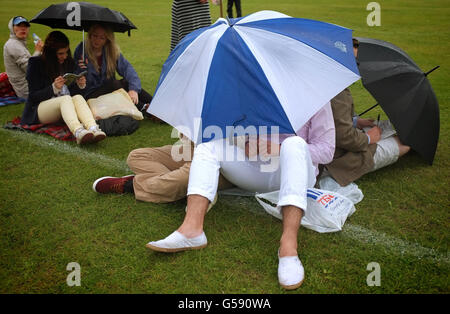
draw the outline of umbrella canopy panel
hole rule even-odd
[[[66,2],[68,3],[54,4],[43,10],[30,20],[30,22],[49,26],[53,28],[65,29],[82,30],[88,31],[91,26],[95,24],[101,24],[108,27],[115,32],[123,32],[138,28],[123,14],[120,12],[94,4],[87,2]]]
[[[149,112],[157,116],[175,127],[184,126],[191,131],[189,136],[184,129],[180,131],[197,143],[210,140],[194,130],[201,132],[212,125],[220,128],[223,136],[228,137],[227,127],[279,127],[279,133],[293,133],[297,131],[319,110],[332,98],[350,84],[359,79],[358,71],[352,49],[352,30],[339,26],[312,20],[293,18],[275,11],[261,11],[243,18],[230,20],[220,19],[211,26],[197,30],[185,37],[173,50],[164,65]],[[197,118],[201,118],[202,128],[196,127],[193,121]]]
[[[357,59],[363,85],[377,101],[392,122],[402,143],[408,145],[422,156],[428,163],[432,164],[438,143],[440,124],[438,101],[426,75],[408,55],[398,47],[385,41],[367,38],[356,38],[360,41]]]

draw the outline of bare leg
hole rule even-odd
[[[283,231],[280,243],[278,273],[278,277],[280,285],[287,290],[297,289],[303,283],[304,277],[304,269],[298,256],[297,249],[297,237],[301,219],[304,213],[302,209],[295,206],[290,205],[282,207],[283,225]]]
[[[200,195],[194,195],[196,194],[187,196],[187,210],[184,221],[177,231],[179,232],[188,238],[192,238],[198,236],[203,232],[203,228],[204,218],[206,214],[209,203],[210,203],[208,199]]]
[[[207,246],[207,239],[203,231],[203,224],[205,215],[209,204],[209,200],[201,195],[188,195],[188,209],[184,220],[181,226],[174,232],[162,240],[150,242],[145,246],[155,251],[169,253],[195,249],[200,249]]]
[[[399,158],[403,156],[404,155],[409,152],[410,148],[410,146],[405,145],[401,143],[400,138],[399,140],[398,136],[394,136],[394,138],[396,141],[398,145],[399,149]]]
[[[283,232],[280,241],[280,250],[279,255],[280,257],[289,256],[297,256],[297,242],[298,230],[300,226],[301,219],[303,216],[303,210],[297,207],[289,205],[282,208],[283,222]]]

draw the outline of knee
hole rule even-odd
[[[283,161],[286,158],[290,159],[291,158],[297,159],[299,158],[303,158],[303,157],[308,150],[307,144],[304,139],[298,136],[293,136],[284,140],[281,146],[280,153],[280,157]]]
[[[61,102],[72,102],[72,97],[69,95],[63,95],[65,96],[60,96],[61,98]]]
[[[144,148],[140,148],[138,149],[132,150],[129,154],[127,158],[127,163],[130,165],[134,160],[139,159],[141,158],[144,152]]]
[[[74,103],[76,102],[80,103],[78,102],[83,102],[84,100],[83,96],[82,96],[78,94],[76,96],[75,94],[72,98],[72,101],[73,99]]]
[[[215,155],[215,144],[217,144],[213,141],[209,141],[211,142],[202,143],[197,145],[194,150],[194,157],[192,157],[196,159],[199,158],[201,156],[211,156]]]
[[[306,141],[302,138],[298,136],[291,136],[284,140],[281,146],[281,151],[285,150],[298,149],[303,149],[307,147],[307,145]]]

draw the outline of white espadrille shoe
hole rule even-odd
[[[296,289],[301,286],[304,280],[304,269],[302,264],[298,256],[292,256],[280,257],[278,252],[279,261],[278,270],[278,276],[279,282],[282,287],[287,290],[292,290]]]
[[[168,253],[177,252],[188,250],[194,250],[203,248],[207,246],[207,239],[204,232],[200,235],[196,237],[192,238],[188,238],[179,232],[175,231],[164,239],[157,241],[150,242],[145,246],[155,251]]]

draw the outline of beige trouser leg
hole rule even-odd
[[[95,119],[93,117],[92,113],[83,97],[79,95],[73,97],[66,95],[47,100],[40,103],[38,107],[38,118],[41,123],[53,123],[58,121],[62,118],[73,134],[76,130],[84,125],[85,129],[96,125]]]
[[[79,119],[86,129],[88,129],[97,125],[92,113],[92,112],[87,103],[85,99],[80,95],[76,95],[72,97],[72,100]]]
[[[177,201],[186,197],[191,162],[182,160],[178,162],[174,161],[171,155],[172,145],[165,145],[167,146],[152,148],[144,148],[133,150],[129,155],[127,161],[129,167],[135,174],[133,182],[133,186],[136,199],[147,202],[162,203]],[[234,186],[221,176],[219,179],[219,189],[224,189]],[[188,145],[184,145],[180,150],[181,155],[183,149],[191,149],[191,158],[193,151]]]

